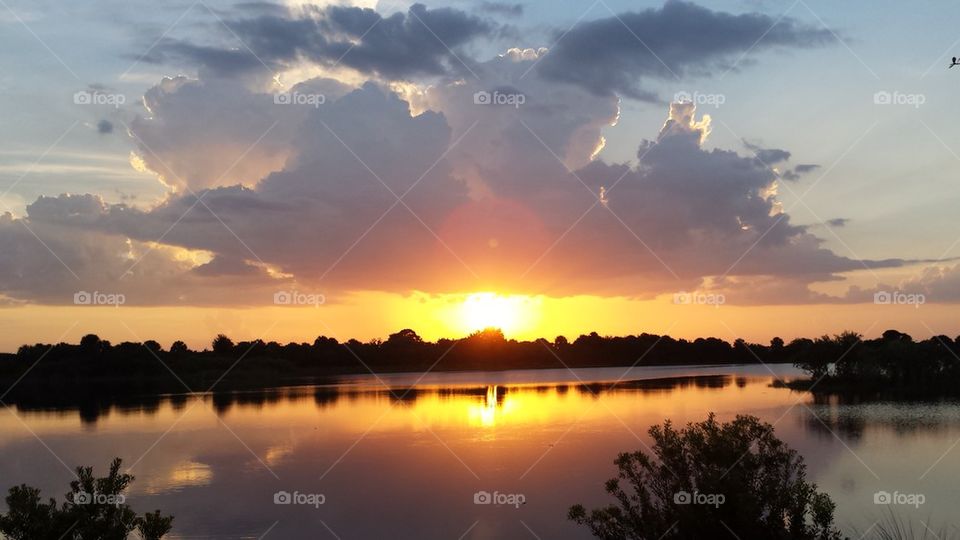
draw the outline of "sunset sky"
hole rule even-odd
[[[219,332],[240,340],[312,341],[318,334],[370,340],[409,326],[427,338],[456,337],[492,325],[514,338],[649,333],[762,341],[852,330],[872,337],[891,327],[919,336],[960,334],[956,308],[960,298],[960,126],[957,121],[960,68],[948,69],[951,57],[960,55],[959,10],[939,2],[850,4],[816,0],[745,0],[708,2],[599,0],[402,2],[234,2],[207,0],[149,3],[0,0],[0,351],[14,351],[20,343],[72,341],[89,332],[115,342],[181,339],[202,348]]]

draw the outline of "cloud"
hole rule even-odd
[[[41,301],[64,300],[73,280],[90,290],[122,287],[131,302],[161,303],[202,302],[214,297],[221,302],[241,304],[269,300],[263,287],[281,287],[295,281],[332,292],[368,288],[399,290],[441,288],[452,291],[468,272],[439,244],[432,231],[442,229],[444,212],[467,202],[466,187],[451,175],[443,157],[450,141],[450,131],[442,115],[430,111],[411,117],[407,103],[374,84],[367,84],[319,108],[300,106],[297,136],[288,140],[290,157],[280,170],[267,174],[251,187],[237,185],[202,188],[203,180],[190,181],[190,189],[149,210],[105,204],[95,195],[44,197],[29,206],[26,221],[42,237],[58,240],[50,245],[53,252],[67,251],[66,264],[79,277],[67,279],[69,288],[52,296],[43,291],[45,281],[9,283],[5,288],[14,297]],[[154,136],[158,147],[177,140],[199,145],[197,156],[207,147],[217,151],[224,143],[208,135],[213,132],[199,123],[168,132],[171,141]],[[58,283],[66,279],[54,258],[34,239],[29,260],[55,271]],[[185,178],[198,179],[210,164],[205,160],[190,159],[179,163]],[[183,82],[168,92],[219,92],[218,87],[193,87]],[[215,295],[222,285],[200,292],[224,276],[234,287],[230,294]],[[50,274],[34,266],[32,272],[10,272],[25,278]],[[167,279],[152,282],[140,271],[160,271]],[[269,108],[282,118],[290,106],[270,102]],[[166,109],[158,106],[155,119],[164,124]],[[172,100],[166,104],[181,103],[193,110],[194,100]],[[20,232],[11,243],[32,243]],[[8,229],[18,233],[20,225],[11,217]],[[152,259],[133,265],[145,250]],[[253,162],[265,159],[251,152],[244,159]],[[168,290],[160,295],[136,288]],[[132,274],[125,277],[128,266],[135,266]],[[72,235],[85,240],[66,242]],[[184,252],[195,256],[182,261]],[[148,249],[155,244],[165,249]]]
[[[246,294],[241,303],[260,297],[268,298],[274,289],[265,273],[257,279],[206,279],[190,271],[204,256],[168,245],[135,241],[124,235],[96,229],[96,224],[109,207],[98,197],[90,195],[62,195],[54,198],[42,197],[28,207],[25,218],[15,218],[9,214],[0,214],[0,247],[6,255],[0,262],[0,292],[14,301],[50,304],[74,304],[74,294],[81,292],[125,295],[127,304],[150,305],[219,305],[236,302],[235,290],[242,285]]]
[[[791,291],[790,298],[815,301],[807,286],[853,269],[903,265],[903,261],[858,261],[833,254],[805,227],[792,224],[776,202],[776,173],[752,155],[702,147],[710,131],[710,117],[699,117],[692,103],[673,103],[656,140],[639,143],[637,164],[606,163],[595,158],[603,127],[617,120],[617,98],[593,94],[576,85],[560,85],[521,77],[543,51],[515,50],[478,66],[481,81],[441,83],[405,99],[385,86],[369,83],[355,89],[321,78],[297,85],[292,92],[326,92],[324,102],[316,106],[276,101],[273,95],[251,91],[239,82],[166,79],[146,94],[152,117],[133,122],[130,129],[147,165],[179,188],[164,203],[147,210],[104,202],[96,195],[44,197],[29,205],[23,223],[8,215],[0,228],[0,249],[14,254],[0,291],[17,300],[64,303],[74,289],[124,292],[131,303],[260,303],[272,301],[269,291],[296,284],[329,296],[356,290],[455,292],[490,289],[557,295],[591,294],[644,297],[705,286],[738,288],[744,297],[729,296],[729,303],[762,301],[750,291]],[[477,101],[477,91],[524,97],[521,104]],[[28,225],[71,270],[64,268],[22,225]]]
[[[807,226],[794,224],[777,200],[777,183],[814,170],[816,165],[792,165],[790,150],[747,143],[748,152],[705,148],[712,121],[689,102],[671,104],[656,139],[637,141],[637,160],[616,164],[599,159],[605,128],[619,121],[621,92],[639,97],[643,78],[662,75],[656,59],[629,44],[606,19],[576,26],[555,50],[515,48],[482,63],[465,58],[476,76],[430,78],[430,84],[397,81],[407,77],[450,73],[458,62],[417,20],[421,18],[455,48],[490,30],[489,23],[455,10],[430,10],[418,5],[386,18],[371,10],[341,7],[309,8],[297,15],[269,13],[231,23],[262,60],[279,66],[303,62],[327,67],[339,58],[377,82],[345,82],[329,78],[311,78],[277,94],[225,75],[257,68],[244,52],[178,42],[161,44],[161,54],[183,53],[204,65],[200,78],[168,77],[146,92],[143,101],[150,115],[125,124],[141,166],[170,187],[169,197],[150,209],[107,203],[95,194],[42,197],[28,206],[25,217],[0,216],[0,251],[14,255],[0,263],[0,292],[18,302],[68,303],[75,290],[122,291],[132,304],[269,304],[274,290],[302,287],[328,296],[359,290],[442,293],[492,289],[533,294],[647,297],[700,288],[726,291],[729,304],[846,301],[813,293],[810,284],[838,280],[850,270],[902,266],[911,260],[860,261],[834,254]],[[762,15],[732,16],[677,1],[625,17],[625,24],[654,41],[681,70],[694,72],[745,51],[764,22],[774,44],[797,46],[819,43],[819,33],[786,19],[776,24]],[[555,70],[576,58],[571,46],[589,44],[602,29],[609,32],[609,50],[561,77]],[[262,5],[244,11],[262,13]]]
[[[143,101],[152,116],[134,120],[130,125],[139,156],[147,167],[161,176],[163,182],[181,191],[240,184],[253,185],[272,171],[281,169],[293,150],[294,142],[307,105],[277,104],[275,95],[251,92],[241,84],[221,79],[194,80],[182,77],[165,79],[146,92]],[[323,100],[333,101],[352,89],[348,86],[330,79],[320,79],[293,87],[289,90],[305,96],[323,96]]]
[[[826,224],[832,227],[844,227],[851,221],[847,218],[834,218],[826,221]]]
[[[812,28],[787,17],[778,20],[759,13],[733,15],[677,0],[669,0],[661,8],[620,14],[578,24],[568,32],[557,32],[557,43],[537,68],[540,75],[551,80],[577,84],[599,95],[618,94],[645,100],[655,100],[655,96],[642,86],[645,79],[671,80],[689,75],[701,75],[733,69],[741,55],[774,47],[809,47],[827,42],[831,36],[828,30]]]
[[[792,169],[785,170],[781,175],[783,179],[791,181],[796,181],[800,179],[802,175],[813,171],[820,168],[820,165],[814,164],[798,164]]]
[[[468,71],[462,62],[466,55],[459,55],[454,51],[476,38],[490,33],[494,28],[493,23],[453,8],[428,9],[423,4],[413,4],[407,12],[384,16],[372,9],[346,6],[309,7],[298,13],[268,14],[228,21],[229,28],[247,46],[241,49],[197,44],[185,41],[163,40],[145,60],[157,63],[183,60],[201,66],[205,77],[216,76],[223,77],[263,70],[265,63],[271,72],[306,62],[328,67],[346,66],[366,74],[393,80],[407,79],[416,76],[433,76]]]
[[[481,1],[479,4],[478,9],[483,12],[500,15],[511,16],[515,17],[523,14],[524,10],[524,5],[517,3],[511,3],[491,1]]]
[[[765,148],[747,141],[743,141],[746,148],[754,153],[758,159],[764,164],[771,167],[789,160],[791,156],[791,153],[785,150],[773,148]]]
[[[760,279],[770,275],[804,284],[833,279],[837,273],[860,268],[862,263],[837,255],[821,246],[822,241],[808,232],[805,227],[791,224],[790,216],[780,211],[775,195],[776,174],[758,160],[726,150],[701,148],[705,136],[709,131],[709,119],[697,119],[692,103],[675,103],[657,139],[640,145],[641,162],[635,167],[594,162],[575,173],[591,191],[606,187],[607,205],[596,206],[543,263],[556,268],[581,262],[586,273],[586,266],[603,266],[603,272],[614,278],[632,281],[636,291],[647,279],[680,289],[692,280],[698,282],[716,276],[752,277]],[[625,293],[625,283],[610,280],[618,294]],[[898,266],[902,261],[882,261],[868,264]]]
[[[109,134],[113,132],[114,128],[113,123],[108,120],[104,119],[98,122],[96,127],[98,134]]]
[[[875,301],[875,295],[879,293],[889,296],[896,295],[901,298],[906,297],[923,297],[922,303],[955,303],[960,302],[960,264],[950,265],[936,262],[923,267],[915,276],[896,283],[879,283],[872,288],[851,287],[842,301],[864,303]]]

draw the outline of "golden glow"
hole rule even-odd
[[[739,337],[764,344],[776,335],[786,340],[837,332],[837,328],[865,332],[871,339],[887,328],[896,328],[916,336],[955,332],[956,308],[946,303],[924,305],[925,320],[918,319],[912,306],[902,310],[871,304],[847,304],[763,306],[739,306],[729,301],[721,307],[673,304],[671,294],[651,299],[587,296],[557,297],[484,293],[501,300],[468,301],[475,293],[432,294],[417,292],[405,295],[365,291],[328,297],[323,308],[275,306],[257,308],[125,305],[121,310],[110,306],[50,306],[30,305],[0,310],[0,352],[15,352],[24,342],[78,342],[83,335],[92,332],[113,342],[154,339],[166,347],[176,340],[183,340],[193,348],[204,349],[219,332],[237,341],[268,337],[279,342],[310,342],[321,334],[344,340],[354,337],[362,341],[384,337],[403,328],[412,328],[426,340],[463,337],[488,323],[501,328],[509,339],[526,340],[563,335],[571,339],[594,330],[603,335],[625,335],[647,332],[691,339],[709,335],[730,341]],[[515,316],[495,316],[497,309],[478,311],[489,315],[468,315],[467,305],[504,304],[516,310]],[[876,271],[886,283],[910,277],[911,267]],[[850,273],[851,283],[865,288],[876,283],[872,272]],[[813,288],[818,292],[838,295],[841,282]]]
[[[479,292],[468,295],[460,307],[460,317],[462,326],[465,331],[471,332],[488,328],[498,328],[506,334],[511,334],[521,331],[530,326],[537,316],[539,309],[539,300],[521,295],[504,296],[491,292]]]

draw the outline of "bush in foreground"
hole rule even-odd
[[[588,511],[581,504],[571,507],[568,518],[588,527],[594,536],[603,540],[663,540],[726,537],[747,539],[794,540],[836,540],[843,538],[833,523],[834,504],[828,496],[806,481],[806,468],[802,458],[774,435],[773,427],[752,416],[738,416],[732,422],[719,424],[712,413],[707,420],[678,430],[668,421],[649,430],[656,459],[641,451],[621,454],[615,462],[619,470],[618,477],[606,482],[606,491],[616,499],[616,504]]]
[[[70,483],[70,491],[66,495],[66,500],[59,508],[53,497],[45,504],[41,499],[40,490],[23,484],[10,488],[6,500],[8,512],[0,515],[0,535],[11,540],[125,540],[135,529],[143,540],[159,540],[170,531],[173,517],[161,515],[159,510],[139,516],[125,502],[124,492],[134,480],[134,476],[120,473],[121,459],[117,458],[112,462],[108,476],[101,478],[94,478],[91,467],[80,467],[76,469],[77,479]]]

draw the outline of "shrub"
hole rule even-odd
[[[618,503],[587,512],[581,504],[571,507],[568,518],[588,527],[595,537],[605,540],[653,540],[713,538],[725,535],[745,539],[836,540],[842,537],[833,524],[834,504],[828,495],[818,492],[815,485],[807,482],[803,459],[774,435],[773,427],[751,416],[738,416],[730,423],[719,424],[712,413],[707,420],[676,431],[669,421],[650,429],[656,460],[644,452],[624,453],[617,458],[618,476],[606,482],[606,490]]]
[[[170,531],[173,517],[161,515],[159,510],[139,516],[124,501],[124,492],[134,480],[134,476],[120,473],[121,460],[117,458],[112,462],[108,476],[101,478],[94,478],[91,467],[77,467],[77,480],[72,481],[64,503],[59,507],[52,497],[46,504],[41,501],[40,490],[24,484],[10,488],[6,500],[8,512],[0,515],[0,535],[10,540],[60,540],[66,538],[77,540],[124,540],[136,529],[143,540],[159,540]]]

